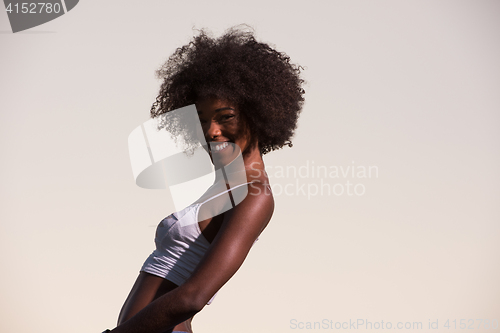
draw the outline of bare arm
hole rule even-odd
[[[190,278],[182,285],[152,302],[134,316],[113,330],[114,333],[161,333],[188,319],[201,310],[212,296],[233,276],[242,264],[255,240],[270,220],[274,207],[273,199],[270,193],[262,183],[252,183],[249,187],[249,192],[246,198],[233,209],[225,213],[222,226],[206,254]]]

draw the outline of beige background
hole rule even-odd
[[[153,249],[154,226],[173,209],[171,198],[165,191],[144,190],[134,185],[127,149],[127,135],[146,119],[159,86],[153,72],[176,48],[189,40],[195,28],[208,27],[217,34],[238,23],[252,24],[261,40],[271,42],[305,68],[307,99],[292,148],[269,154],[265,159],[275,172],[281,167],[309,166],[310,177],[282,177],[270,171],[276,192],[287,185],[288,194],[276,195],[276,210],[272,221],[235,277],[220,292],[215,301],[198,315],[194,323],[195,332],[295,332],[292,322],[368,320],[374,323],[422,322],[424,331],[456,331],[442,327],[447,319],[452,320],[500,319],[500,205],[500,95],[500,1],[191,1],[84,1],[60,18],[22,33],[11,34],[5,11],[0,11],[0,128],[1,178],[0,244],[2,273],[0,279],[0,332],[98,332],[112,326],[145,258]],[[312,165],[329,168],[376,166],[379,177],[312,177]],[[312,190],[320,184],[363,184],[364,195],[307,195],[296,187],[303,183]],[[485,329],[475,320],[473,332],[492,331]],[[428,330],[429,320],[438,322],[439,330]]]

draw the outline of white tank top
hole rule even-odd
[[[146,260],[140,270],[166,279],[172,282],[178,286],[182,285],[190,276],[205,254],[211,244],[202,234],[198,223],[200,206],[226,193],[249,183],[244,183],[211,197],[205,201],[195,203],[178,212],[172,214],[163,219],[159,224],[156,231],[155,240],[156,248],[153,252]],[[206,304],[210,304],[215,296]]]

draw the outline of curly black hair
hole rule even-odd
[[[253,140],[257,139],[261,154],[281,148],[285,145],[292,146],[291,141],[304,100],[303,96],[305,92],[302,86],[304,81],[300,76],[302,67],[291,63],[289,56],[274,49],[265,43],[257,42],[251,30],[234,27],[218,38],[212,38],[203,30],[188,44],[177,49],[157,72],[158,78],[163,79],[159,94],[151,108],[151,116],[154,118],[208,97],[214,97],[232,102],[237,106],[247,121]],[[188,133],[178,122],[163,125],[173,134],[183,133],[187,142],[194,141],[194,133]]]

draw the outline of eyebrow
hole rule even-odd
[[[218,112],[226,110],[231,110],[235,111],[235,109],[230,107],[222,107],[224,108],[219,108],[214,111],[217,112]],[[203,111],[199,111],[197,112],[199,115],[203,113]]]

